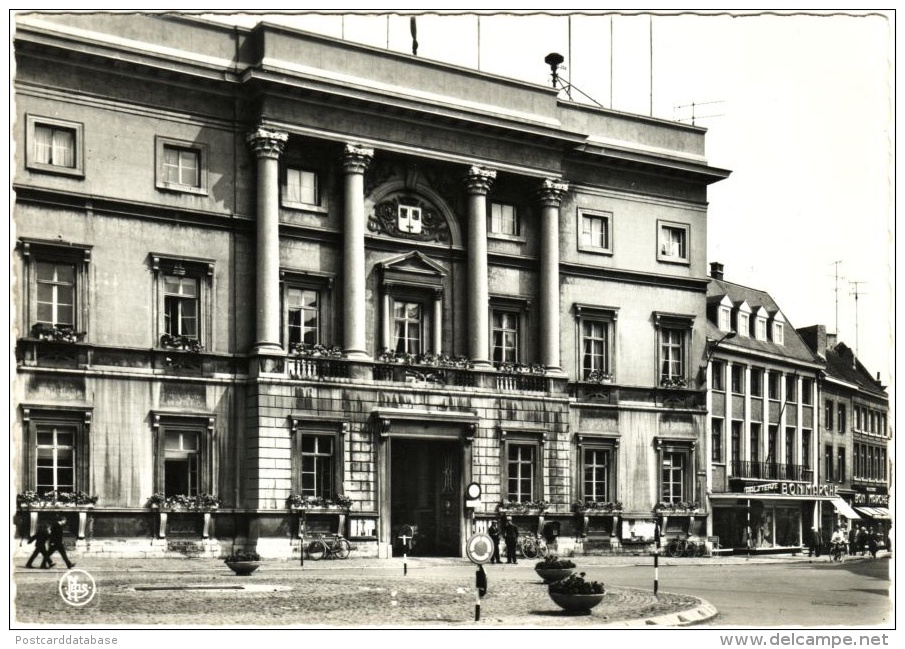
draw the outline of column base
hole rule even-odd
[[[266,342],[256,342],[251,351],[252,355],[283,356],[285,355],[285,351],[278,343]]]
[[[561,367],[555,366],[545,366],[545,376],[556,378],[564,378],[567,376],[564,372]]]
[[[493,364],[489,360],[483,359],[472,359],[472,362],[474,369],[487,370],[493,369]]]
[[[365,351],[361,350],[343,350],[343,357],[353,360],[373,360],[370,354]]]

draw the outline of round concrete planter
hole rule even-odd
[[[548,591],[549,597],[559,606],[568,612],[590,614],[590,610],[601,602],[605,595],[603,594],[571,594],[559,593]]]
[[[246,576],[252,574],[256,569],[262,565],[262,561],[225,561],[226,565],[231,569],[232,569],[237,576]]]
[[[569,576],[574,570],[574,568],[535,568],[535,571],[542,580],[546,583],[562,580]]]

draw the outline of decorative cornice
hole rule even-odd
[[[346,144],[343,155],[343,168],[346,173],[362,174],[366,171],[374,156],[374,149],[356,144]]]
[[[568,183],[561,180],[548,178],[543,180],[537,191],[537,197],[542,206],[558,208],[561,204],[564,197],[569,187]]]
[[[472,195],[485,195],[489,193],[497,176],[497,171],[475,165],[470,167],[464,179],[465,190]]]
[[[269,158],[278,159],[284,150],[288,137],[288,133],[286,132],[267,129],[263,127],[259,128],[246,136],[246,142],[258,158]]]

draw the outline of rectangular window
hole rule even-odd
[[[770,425],[768,428],[767,456],[766,461],[772,464],[778,462],[778,426],[774,425]],[[777,475],[767,477],[778,477]]]
[[[758,340],[767,341],[767,336],[766,334],[767,330],[767,323],[766,319],[761,317],[757,317],[755,321],[755,338]]]
[[[512,236],[516,237],[520,235],[519,222],[516,207],[510,204],[495,202],[490,202],[490,217],[489,232],[493,234]]]
[[[762,425],[759,423],[750,423],[749,435],[750,439],[749,444],[749,449],[750,461],[753,463],[760,463],[760,450]]]
[[[768,375],[768,397],[772,400],[778,400],[780,393],[780,378],[778,373],[774,372],[770,372]]]
[[[824,453],[824,463],[825,479],[830,482],[834,481],[833,447],[830,445],[826,445]]]
[[[397,353],[422,354],[422,336],[423,308],[419,302],[403,301],[394,301],[393,308],[394,330],[394,348]]]
[[[785,463],[790,467],[796,464],[794,455],[796,448],[796,429],[793,427],[786,427],[785,434]]]
[[[580,210],[579,250],[594,252],[612,252],[611,237],[611,213],[593,213]]]
[[[208,194],[208,170],[209,158],[207,145],[202,143],[183,141],[158,136],[155,140],[157,162],[156,181],[156,188],[174,191],[201,194]]]
[[[201,453],[200,432],[193,430],[175,430],[169,429],[165,431],[164,454],[164,491],[167,496],[180,495],[196,495],[202,491],[199,486]]]
[[[197,278],[172,275],[164,275],[164,333],[170,336],[181,336],[186,338],[199,339],[199,315],[200,309],[198,283]]]
[[[717,391],[725,391],[725,363],[718,361],[713,361],[711,367],[711,389]]]
[[[742,421],[731,421],[731,454],[734,473],[740,468],[741,454],[741,443],[743,423]]]
[[[658,259],[662,261],[688,263],[689,259],[688,241],[689,231],[689,226],[684,224],[659,222],[659,232]]]
[[[335,453],[335,440],[333,435],[320,435],[306,434],[302,436],[301,449],[300,490],[301,495],[333,500],[335,493],[335,481],[334,470],[336,462]]]
[[[838,403],[837,418],[838,431],[841,433],[846,433],[846,405],[842,403]]]
[[[37,315],[36,322],[54,327],[75,325],[75,294],[76,268],[74,264],[68,263],[46,261],[39,261],[35,264],[36,274],[36,297]]]
[[[294,167],[287,167],[283,198],[284,203],[307,205],[320,205],[319,178],[316,172]]]
[[[507,448],[508,492],[508,500],[516,502],[526,502],[535,500],[535,475],[537,446],[532,444],[524,444],[510,443]]]
[[[155,429],[156,446],[155,451],[155,491],[162,492],[167,496],[180,495],[195,495],[212,492],[213,479],[212,474],[214,446],[212,440],[214,433],[214,418],[206,416],[184,415],[165,413],[152,413],[152,424]]]
[[[184,186],[194,188],[200,187],[200,154],[197,150],[164,145],[164,181],[167,185],[176,186]]]
[[[793,403],[797,401],[797,379],[794,375],[786,376],[785,385],[785,397],[787,402]]]
[[[28,115],[26,119],[26,139],[25,156],[26,167],[30,170],[77,176],[83,176],[83,124],[50,118]]]
[[[661,332],[660,359],[660,376],[661,382],[685,382],[685,330],[663,328]]]
[[[290,346],[297,345],[315,345],[321,343],[321,334],[320,298],[319,291],[289,286],[286,290],[288,329],[288,339]]]
[[[40,494],[55,491],[71,492],[75,491],[75,443],[77,428],[73,426],[56,425],[48,424],[43,425],[38,424],[36,434],[36,455],[35,490]]]
[[[520,322],[519,315],[515,312],[495,310],[492,313],[492,361],[497,364],[518,363],[520,358]]]
[[[719,307],[718,312],[718,326],[720,330],[729,332],[731,329],[731,324],[730,319],[731,313],[729,307]]]
[[[610,360],[610,347],[609,322],[593,320],[582,320],[582,357],[581,361],[582,373],[582,378],[586,380],[595,376],[611,375]]]
[[[825,402],[824,425],[827,430],[832,430],[834,427],[834,416],[835,406],[834,402],[830,400],[826,400]]]
[[[711,461],[719,463],[723,462],[723,431],[724,421],[720,418],[711,418]]]
[[[731,378],[732,382],[732,392],[738,394],[743,394],[745,389],[744,380],[744,372],[745,368],[743,366],[736,364],[732,364],[732,374]]]
[[[584,447],[582,456],[583,468],[583,501],[608,502],[612,500],[610,487],[611,477],[611,448]]]
[[[738,335],[746,337],[750,335],[750,317],[748,313],[737,313],[737,331]]]
[[[674,502],[680,502],[685,500],[687,471],[687,453],[679,451],[664,451],[662,459],[661,476],[661,501],[669,503]]]
[[[860,407],[856,406],[853,408],[854,422],[854,430],[861,430],[861,419],[862,411]]]
[[[813,379],[803,378],[801,385],[801,400],[804,405],[813,405]]]
[[[801,462],[802,466],[809,469],[811,466],[811,450],[810,452],[812,431],[809,429],[802,429],[802,435],[801,450],[802,448]]]
[[[773,323],[773,343],[780,345],[784,344],[784,329],[782,323]]]
[[[839,482],[844,482],[846,474],[846,452],[845,448],[838,448],[837,465],[837,478]]]
[[[91,410],[67,409],[49,409],[22,405],[22,417],[25,439],[24,465],[25,489],[34,491],[41,495],[54,491],[63,492],[87,491],[89,475],[88,429],[92,416]]]
[[[763,397],[763,369],[759,368],[752,368],[750,374],[750,392],[752,397]]]

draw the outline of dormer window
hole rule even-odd
[[[774,344],[780,345],[784,345],[784,318],[781,312],[777,311],[771,315],[770,328],[770,333],[771,339]]]
[[[785,343],[783,343],[784,337],[784,329],[782,323],[774,322],[773,325],[772,338],[774,343],[781,345]]]
[[[720,330],[725,331],[731,331],[730,310],[728,307],[724,307],[720,306],[718,312],[718,326]]]
[[[737,331],[738,335],[745,336],[747,337],[749,334],[749,329],[750,325],[749,320],[750,317],[748,313],[743,313],[739,312],[737,316]]]
[[[765,318],[758,317],[755,321],[755,337],[757,340],[766,341],[767,339],[767,329],[766,327],[767,323]]]

